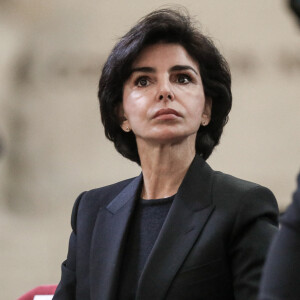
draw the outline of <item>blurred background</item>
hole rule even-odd
[[[30,0],[24,1],[0,0],[0,224],[0,271],[1,299],[15,299],[26,291],[40,284],[57,284],[60,278],[60,264],[65,259],[70,231],[70,218],[73,202],[81,191],[105,185],[139,174],[139,167],[118,154],[111,143],[105,139],[97,102],[97,86],[103,63],[116,41],[145,14],[171,2],[159,0],[143,1],[104,0],[83,2],[78,0],[50,1]],[[228,60],[231,67],[233,79],[233,108],[220,144],[208,161],[213,168],[266,186],[273,191],[283,212],[291,200],[292,193],[296,186],[295,178],[300,168],[300,100],[300,32],[296,18],[284,0],[221,1],[213,0],[183,0],[172,2],[186,6],[192,15],[200,22],[203,32],[212,37],[218,47]]]

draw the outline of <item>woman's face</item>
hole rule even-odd
[[[148,46],[142,51],[133,64],[131,75],[124,85],[123,90],[123,102],[119,111],[120,116],[123,120],[121,126],[124,131],[132,130],[136,137],[138,146],[141,140],[157,143],[169,143],[181,141],[188,138],[195,145],[196,134],[201,123],[209,124],[211,112],[211,100],[205,98],[203,87],[198,65],[181,45],[160,43]]]

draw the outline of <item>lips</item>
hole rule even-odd
[[[175,110],[170,108],[164,108],[159,110],[155,113],[154,118],[160,117],[158,116],[169,115],[174,115],[180,117],[182,116]]]

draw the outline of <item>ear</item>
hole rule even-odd
[[[202,120],[201,122],[202,126],[207,126],[209,123],[211,119],[212,103],[212,99],[209,97],[208,96],[205,100],[205,103],[202,115]]]
[[[120,125],[123,131],[128,132],[132,131],[131,130],[128,119],[127,118],[124,111],[123,105],[124,104],[120,103],[117,108],[117,114],[119,119]]]

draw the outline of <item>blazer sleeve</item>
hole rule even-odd
[[[265,266],[261,284],[260,296],[259,300],[293,300],[300,299],[300,286],[299,282],[300,274],[300,173],[298,179],[298,189],[294,194],[293,201],[281,219],[281,228],[279,232],[276,236],[272,244]]]
[[[61,279],[58,285],[54,295],[53,300],[74,300],[76,292],[76,228],[77,214],[80,202],[85,192],[84,192],[79,195],[74,204],[72,212],[71,220],[72,232],[70,236],[68,252],[67,259],[62,263],[61,268]]]
[[[231,235],[230,248],[230,257],[233,280],[234,291],[236,300],[256,300],[258,295],[260,280],[264,263],[268,250],[269,246],[274,235],[277,231],[278,221],[278,206],[275,198],[271,191],[261,186],[256,186],[247,191],[241,199],[239,203],[239,207],[234,224],[233,230]]]

